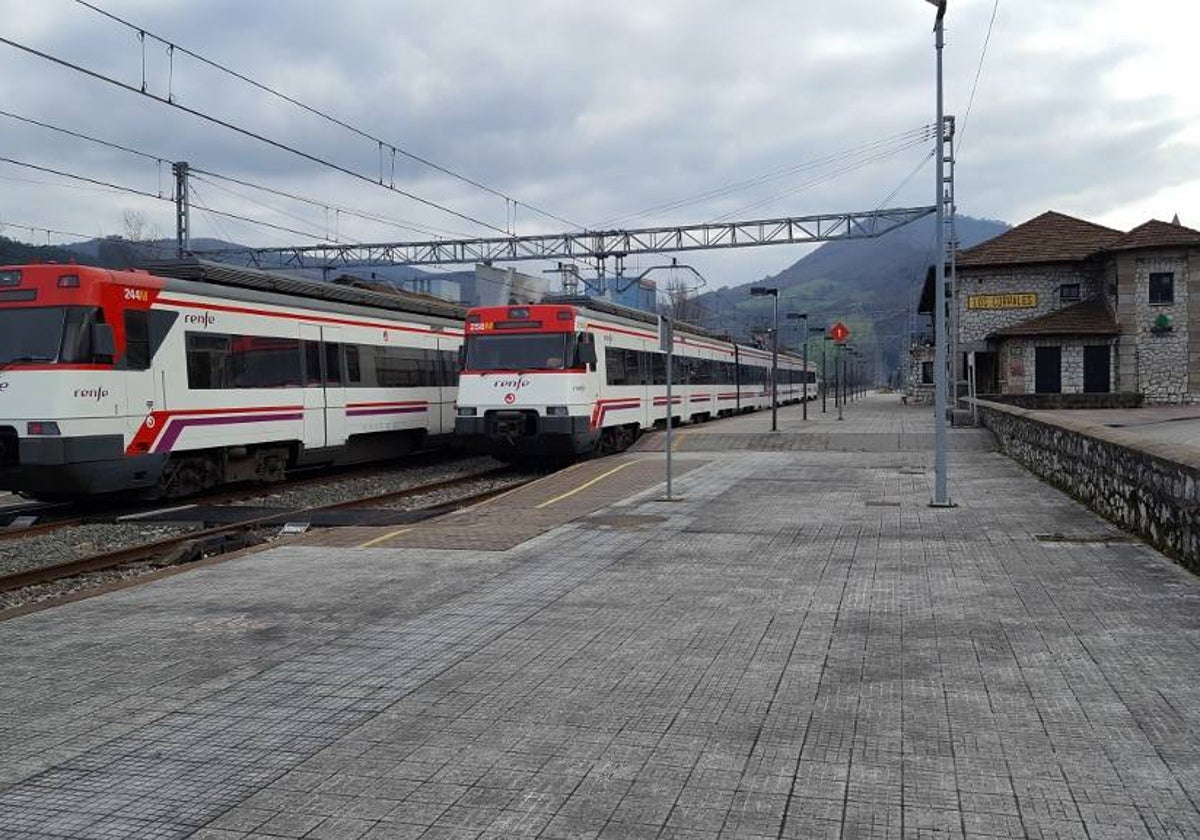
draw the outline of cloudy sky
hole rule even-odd
[[[88,0],[0,0],[0,37],[121,82],[129,91],[3,43],[0,56],[0,157],[26,165],[0,161],[0,234],[41,243],[129,232],[126,217],[135,213],[149,232],[173,235],[170,168],[154,160],[186,160],[206,173],[193,181],[192,233],[267,247],[322,241],[377,242],[614,227],[688,224],[932,204],[932,140],[920,130],[934,121],[933,6],[921,0],[743,0],[606,0],[402,0]],[[1125,229],[1154,216],[1200,227],[1200,61],[1194,42],[1200,11],[1189,0],[950,0],[946,21],[946,111],[958,117],[958,206],[962,213],[1017,223],[1050,208]],[[688,256],[714,287],[754,280],[790,265],[806,250],[779,246]],[[140,94],[148,92],[424,199],[455,215],[220,126]],[[183,53],[185,49],[346,123],[349,131]],[[34,120],[147,153],[148,159],[18,120]],[[123,192],[43,170],[47,168],[145,193]],[[645,256],[626,263],[631,272],[662,261]],[[303,203],[255,188],[264,187],[311,200]],[[214,211],[273,224],[257,226]]]

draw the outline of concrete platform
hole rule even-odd
[[[678,442],[678,501],[666,502],[650,471],[663,456],[648,450],[623,456],[634,465],[601,477],[623,461],[595,462],[540,497],[485,510],[497,535],[515,533],[544,501],[578,489],[531,536],[455,550],[400,543],[407,533],[366,547],[292,545],[0,623],[0,836],[7,838],[425,838],[1200,837],[1200,581],[996,455],[984,430],[951,429],[951,509],[930,508],[930,411],[876,396],[848,405],[843,422],[786,408],[772,436],[767,412],[699,428]]]

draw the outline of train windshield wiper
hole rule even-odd
[[[54,357],[25,355],[26,356],[18,356],[0,363],[0,370],[5,369],[14,364],[21,363],[54,362]]]

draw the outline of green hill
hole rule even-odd
[[[780,347],[799,347],[802,321],[785,319],[785,312],[808,313],[810,327],[825,327],[840,320],[852,330],[850,342],[875,364],[879,378],[886,380],[897,367],[907,347],[912,318],[926,270],[934,262],[936,221],[929,216],[875,239],[826,243],[779,273],[751,283],[721,289],[699,296],[697,302],[703,314],[702,325],[746,340],[768,329],[773,306],[770,297],[751,297],[749,287],[760,285],[779,288]],[[960,216],[956,221],[960,248],[966,248],[1004,232],[1010,227],[1002,222]]]

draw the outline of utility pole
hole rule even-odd
[[[947,344],[945,278],[945,182],[943,76],[944,18],[947,0],[926,0],[938,8],[934,27],[936,59],[936,122],[937,138],[936,196],[935,299],[935,362],[934,366],[935,386],[935,470],[933,495],[930,504],[935,507],[953,507],[948,495],[946,453],[947,367]]]
[[[188,183],[189,165],[186,161],[174,162],[172,166],[175,179],[176,230],[177,236],[177,257],[182,258],[190,251],[189,206],[188,196],[189,192]]]

